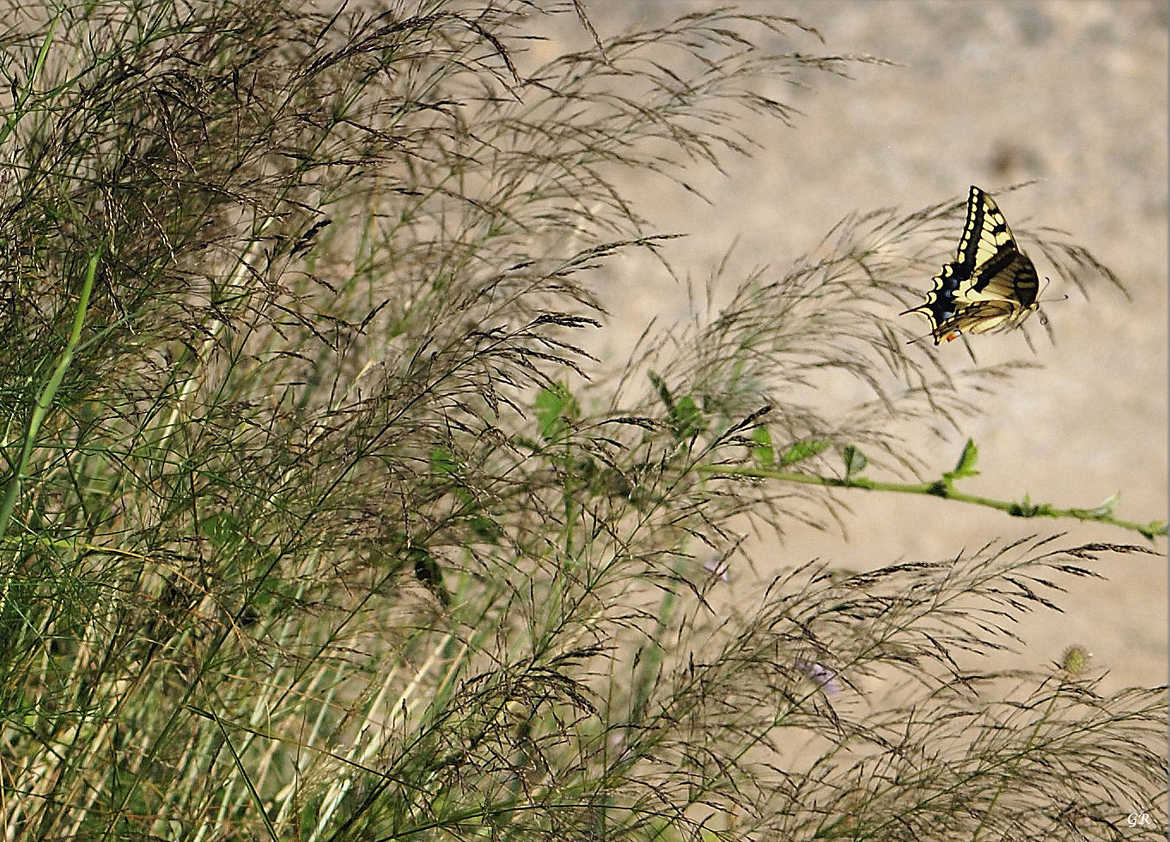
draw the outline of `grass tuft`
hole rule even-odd
[[[1150,551],[1121,543],[1066,546],[1048,537],[852,574],[818,562],[786,568],[751,600],[728,598],[746,529],[846,522],[841,489],[875,487],[861,472],[919,473],[926,464],[907,442],[913,430],[961,431],[981,394],[1020,372],[1018,364],[953,372],[884,316],[918,295],[902,284],[947,251],[959,204],[853,214],[783,272],[764,268],[736,284],[729,303],[674,331],[651,327],[626,365],[587,352],[616,302],[601,282],[625,255],[648,254],[669,273],[671,240],[638,210],[633,176],[672,179],[756,149],[743,118],[762,114],[797,127],[794,107],[756,92],[754,82],[779,75],[799,84],[876,59],[823,53],[816,30],[792,19],[713,8],[603,39],[586,3],[429,2],[317,11],[269,0],[224,4],[134,0],[117,4],[4,5],[0,14],[0,361],[0,486],[0,817],[4,839],[659,839],[1147,838],[1154,829],[1123,827],[1125,813],[1164,806],[1164,687],[1106,691],[1093,665],[1073,647],[1059,665],[1005,674],[987,665],[1021,643],[1013,627],[1026,612],[1057,609],[1068,577],[1098,577],[1102,561]],[[591,44],[543,63],[529,50],[546,12],[569,15]],[[1051,245],[1088,282],[1115,277],[1078,245]],[[862,385],[861,400],[824,402],[841,381]],[[974,472],[972,443],[944,483]],[[752,464],[802,481],[729,470]],[[1111,503],[1086,512],[1113,524]]]

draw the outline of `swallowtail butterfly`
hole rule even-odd
[[[933,279],[934,286],[926,295],[926,302],[902,313],[920,312],[929,319],[935,344],[952,340],[962,333],[981,333],[1006,330],[1019,326],[1037,307],[1038,277],[1032,261],[1019,248],[1004,217],[992,197],[977,186],[971,186],[967,205],[966,220],[955,261],[945,265]]]

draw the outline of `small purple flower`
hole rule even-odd
[[[703,568],[719,579],[724,582],[730,582],[729,567],[729,563],[725,560],[715,557],[703,563]]]
[[[840,692],[840,685],[836,679],[836,673],[818,663],[797,658],[795,662],[796,667],[810,679],[817,684],[824,693],[831,695]]]

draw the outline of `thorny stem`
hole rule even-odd
[[[997,509],[1013,516],[1026,518],[1037,517],[1067,518],[1104,523],[1137,532],[1152,541],[1158,535],[1167,536],[1167,525],[1163,520],[1144,523],[1116,518],[1105,507],[1089,508],[1059,508],[1047,503],[1032,503],[1026,498],[1022,501],[1003,500],[965,493],[957,490],[952,482],[944,479],[918,483],[883,482],[862,477],[831,477],[754,467],[742,467],[718,465],[698,466],[700,473],[759,478],[829,487],[850,488],[927,495]]]

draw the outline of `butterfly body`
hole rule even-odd
[[[1037,308],[1038,278],[1033,262],[1019,248],[1001,212],[991,196],[977,186],[971,186],[964,229],[955,260],[945,265],[933,279],[934,286],[927,294],[925,303],[902,313],[918,312],[929,319],[935,344],[952,340],[962,333],[984,333],[1016,328]]]

